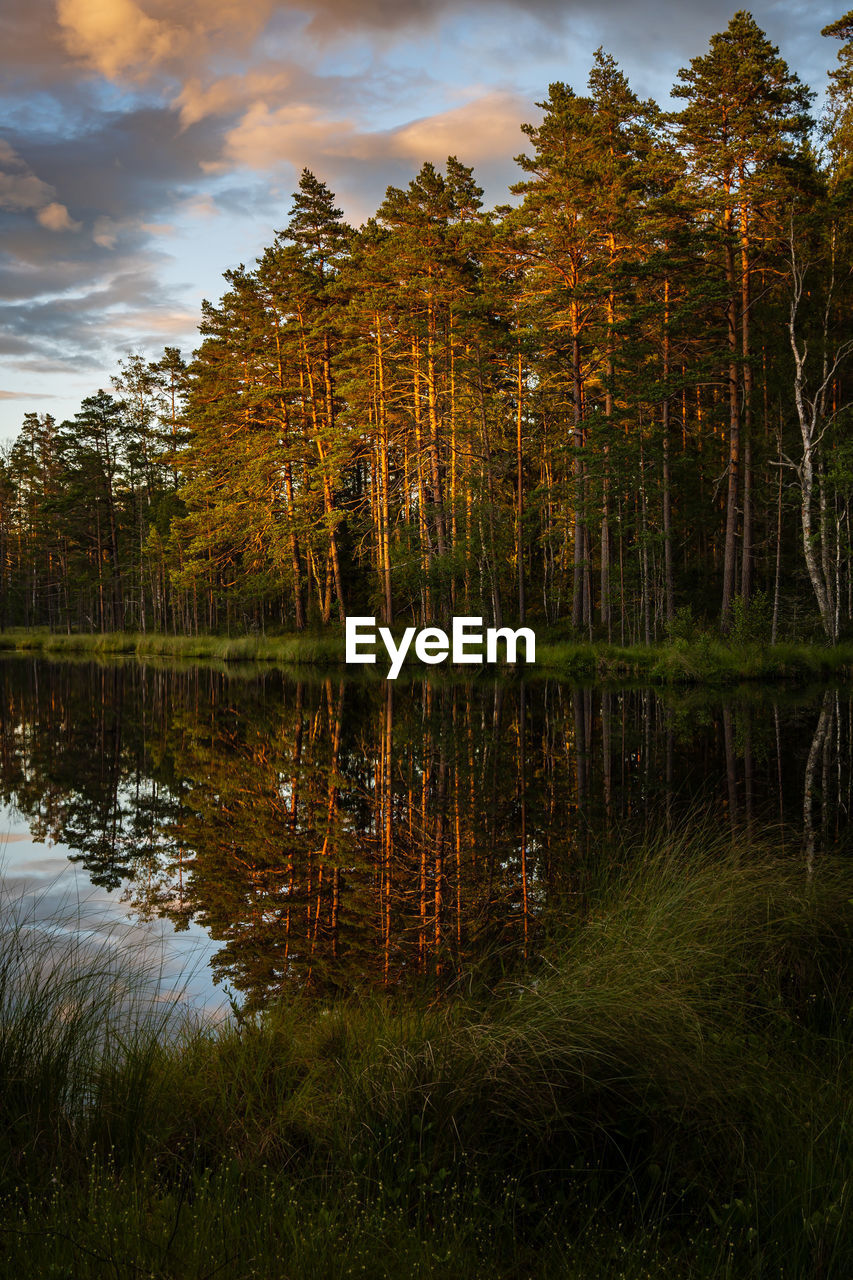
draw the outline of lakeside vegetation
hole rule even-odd
[[[1,1259],[8,1274],[177,1277],[510,1276],[623,1277],[841,1277],[853,1253],[850,1001],[853,875],[849,862],[823,857],[813,874],[774,853],[774,836],[737,851],[706,830],[667,837],[651,849],[602,850],[568,919],[526,966],[503,972],[497,955],[449,1002],[357,996],[332,1006],[294,995],[254,1016],[207,1024],[156,1003],[129,959],[37,927],[21,906],[5,905],[0,944]]]
[[[81,655],[96,657],[118,656],[161,657],[182,661],[215,660],[225,662],[247,662],[331,666],[345,662],[344,636],[333,633],[263,637],[259,636],[173,635],[156,632],[58,633],[43,629],[15,629],[0,633],[0,652],[30,652],[57,657]]]
[[[536,664],[479,668],[456,668],[450,663],[426,669],[409,655],[403,671],[427,671],[434,680],[453,672],[465,679],[486,669],[490,675],[515,673],[529,678],[549,673],[592,683],[600,681],[641,681],[651,684],[691,684],[724,685],[745,681],[848,679],[853,673],[853,642],[833,645],[785,642],[769,645],[757,639],[738,642],[694,631],[693,638],[678,637],[652,645],[622,646],[563,638],[551,631],[537,641]],[[337,631],[259,636],[170,635],[157,632],[65,633],[23,628],[0,632],[0,652],[35,653],[49,658],[130,656],[190,661],[332,668],[345,665],[344,636]],[[356,674],[385,676],[388,663],[379,649],[375,666],[353,666],[348,669]]]

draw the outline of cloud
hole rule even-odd
[[[237,49],[248,48],[266,24],[276,6],[273,0],[146,0],[144,5],[133,0],[57,0],[57,19],[67,52],[110,80],[147,81],[163,70],[172,71],[205,63],[218,51],[232,53]]]
[[[191,194],[200,183],[199,163],[219,156],[221,127],[215,122],[205,122],[181,132],[174,112],[166,106],[132,103],[121,111],[91,111],[88,128],[79,135],[66,136],[44,133],[20,134],[16,141],[19,151],[25,151],[30,167],[51,184],[76,217],[93,226],[99,217],[115,221],[160,222],[166,209]]]
[[[136,308],[112,319],[112,327],[117,331],[124,331],[130,334],[134,341],[144,346],[152,345],[158,347],[172,339],[194,333],[197,328],[199,317],[197,312],[184,309],[176,309],[170,302],[155,308],[143,309]]]
[[[181,305],[172,291],[164,288],[157,280],[152,264],[143,259],[133,263],[124,259],[121,270],[88,288],[83,287],[60,296],[24,300],[4,306],[0,352],[11,366],[30,373],[46,362],[48,372],[59,368],[98,371],[114,366],[117,345],[150,345],[155,351],[167,341],[193,334],[198,318]]]
[[[131,0],[57,0],[57,20],[64,33],[66,45],[70,53],[81,58],[110,79],[129,72],[137,72],[141,66],[156,67],[177,51],[182,33],[180,28],[150,17]]]
[[[72,225],[67,209],[54,200],[55,188],[38,177],[8,142],[0,139],[0,209],[14,213],[35,212],[38,220],[42,225],[53,230],[71,229]]]
[[[217,173],[243,168],[270,176],[286,165],[295,173],[308,166],[335,189],[351,213],[363,218],[372,214],[386,185],[404,183],[428,160],[440,166],[451,153],[471,166],[495,199],[503,200],[516,174],[513,157],[522,147],[521,122],[539,114],[535,108],[516,93],[494,89],[448,110],[411,120],[392,129],[367,130],[354,119],[326,116],[320,108],[304,102],[272,107],[265,102],[254,103],[225,137],[222,155],[209,169]]]
[[[175,110],[137,100],[101,103],[93,92],[85,131],[49,129],[12,129],[0,144],[0,357],[6,370],[2,383],[11,393],[44,381],[45,392],[64,400],[89,378],[104,384],[121,348],[144,344],[155,353],[165,343],[192,347],[199,315],[190,313],[193,298],[214,289],[219,272],[227,265],[227,237],[204,287],[182,283],[169,250],[178,250],[187,220],[213,203],[199,161],[217,156],[221,145],[221,126],[202,122],[182,131]],[[3,396],[0,422],[12,429],[17,402]],[[170,232],[169,221],[181,223]]]
[[[207,83],[198,77],[191,77],[183,85],[180,92],[174,99],[172,105],[178,108],[182,128],[186,128],[210,115],[227,116],[255,101],[283,98],[291,88],[293,77],[290,69],[274,68],[257,68],[244,74],[220,78]]]
[[[221,96],[236,91],[236,80],[217,75],[217,67],[234,61],[236,55],[249,55],[255,63],[264,45],[282,44],[287,59],[294,36],[320,47],[344,46],[360,35],[379,46],[440,29],[446,22],[487,22],[507,31],[508,43],[512,44],[511,27],[529,19],[546,28],[552,41],[561,37],[572,25],[590,19],[625,26],[629,6],[622,0],[496,0],[156,0],[57,0],[56,17],[60,39],[67,54],[114,82],[147,83],[164,76],[178,77],[185,121],[199,119],[198,110],[221,112]],[[693,20],[700,22],[714,9],[730,14],[722,0],[692,4],[679,0],[658,0],[655,13],[662,21],[645,24],[657,29],[659,37]]]
[[[263,100],[250,107],[236,126],[228,132],[225,138],[222,158],[208,167],[212,170],[225,170],[235,165],[256,170],[269,171],[285,161],[300,167],[312,156],[316,158],[350,154],[359,139],[354,121],[327,119],[317,107],[304,103],[290,103],[272,108]]]
[[[16,212],[36,209],[50,201],[53,191],[50,187],[31,173],[16,173],[0,172],[0,208]]]
[[[496,89],[458,107],[410,122],[393,131],[388,140],[392,152],[418,163],[426,159],[436,161],[456,153],[462,161],[478,163],[509,160],[515,154],[520,143],[520,125],[538,112],[520,94]]]
[[[262,33],[274,35],[281,26],[306,27],[314,37],[332,41],[352,31],[385,32],[433,25],[443,14],[459,12],[458,0],[338,0],[138,0],[57,0],[56,17],[66,52],[111,80],[145,81],[164,71],[183,70],[185,79],[191,67],[208,67],[213,57],[248,49]],[[534,0],[532,7],[554,12],[553,0]],[[491,0],[471,0],[460,9],[477,9],[489,4]],[[499,7],[512,7],[513,0]]]
[[[0,48],[2,52],[4,79],[7,90],[17,80],[56,83],[58,77],[62,77],[61,65],[67,61],[55,20],[55,9],[52,0],[4,0],[0,12]]]
[[[31,400],[37,397],[43,399],[52,399],[56,396],[41,391],[37,392],[25,391],[14,391],[0,390],[0,400]],[[7,842],[28,839],[27,836],[19,834],[0,833],[0,845]]]
[[[115,248],[117,242],[119,225],[115,220],[107,216],[101,216],[95,220],[92,237],[95,244],[105,249],[111,250]]]
[[[444,16],[475,15],[484,9],[502,21],[512,9],[545,16],[558,21],[565,15],[567,8],[564,0],[467,0],[467,4],[454,0],[318,0],[304,4],[294,0],[289,7],[310,12],[309,32],[320,37],[333,38],[344,32],[363,30],[384,33],[409,29],[430,29]]]
[[[8,142],[0,139],[0,209],[12,214],[33,213],[39,225],[52,232],[78,231],[82,224],[72,219],[66,206],[55,199],[55,187],[38,177]]]
[[[216,202],[209,193],[202,193],[188,197],[179,208],[180,212],[190,218],[199,218],[206,220],[216,217],[219,213]]]
[[[264,101],[253,104],[225,138],[222,158],[207,167],[216,171],[238,166],[260,171],[271,171],[285,161],[297,168],[321,160],[352,159],[373,165],[399,158],[419,166],[425,159],[441,160],[463,149],[475,161],[510,158],[519,141],[520,122],[532,113],[532,107],[517,94],[494,90],[452,109],[405,123],[391,130],[361,130],[353,119],[326,118],[320,109],[305,103],[294,103],[272,108]]]
[[[71,220],[67,207],[53,200],[38,211],[37,220],[43,227],[55,232],[70,230],[75,231],[79,230],[82,224]]]

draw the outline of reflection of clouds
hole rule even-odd
[[[149,983],[154,982],[150,996],[160,1003],[179,998],[183,1003],[215,1012],[223,1007],[222,995],[214,986],[208,965],[214,948],[204,931],[194,923],[179,933],[168,920],[159,918],[143,921],[132,919],[119,893],[94,886],[79,865],[69,863],[66,853],[46,857],[43,845],[33,842],[28,832],[12,831],[0,835],[0,921],[13,917],[42,944],[58,950],[74,941],[92,961],[106,955],[127,956]],[[16,846],[5,854],[6,845]]]
[[[29,884],[34,878],[53,880],[74,871],[64,856],[49,857],[23,856],[18,863],[6,860],[7,869],[3,882],[10,887],[13,883],[13,870],[17,867],[26,874],[21,876],[21,882]],[[32,842],[30,847],[34,852],[43,847]],[[18,839],[25,840],[26,836]]]

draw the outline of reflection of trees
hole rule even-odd
[[[113,888],[159,858],[162,844],[161,828],[173,781],[166,761],[158,771],[153,756],[152,719],[164,720],[172,682],[168,672],[152,673],[136,666],[96,667],[21,661],[0,666],[3,695],[0,699],[0,797],[27,817],[36,840],[64,843],[72,849],[71,859],[82,863],[95,884]]]
[[[676,821],[698,792],[727,809],[734,825],[771,802],[790,814],[807,773],[805,824],[814,848],[818,833],[812,797],[820,791],[823,829],[849,801],[851,703],[827,694],[815,737],[813,698],[761,704],[752,695],[711,702],[640,690],[590,691],[554,684],[365,684],[335,680],[294,683],[275,673],[236,681],[214,671],[56,665],[18,661],[0,664],[0,795],[28,818],[36,837],[63,842],[101,885],[125,884],[125,898],[140,915],[167,915],[179,928],[195,917],[219,944],[214,969],[257,1004],[292,983],[318,991],[407,981],[446,982],[489,949],[501,957],[533,948],[545,912],[582,886],[585,862],[599,835]]]
[[[186,869],[187,892],[200,922],[224,945],[216,955],[215,968],[241,989],[252,992],[277,990],[297,974],[305,983],[328,985],[328,968],[345,953],[356,957],[364,948],[366,927],[360,886],[367,878],[364,863],[340,802],[341,725],[344,706],[343,685],[313,687],[310,697],[299,683],[286,688],[273,707],[255,707],[247,714],[228,699],[185,733],[177,763],[187,787],[180,819],[172,825],[173,837],[194,854]],[[341,916],[344,902],[347,916],[345,946],[341,942]]]
[[[813,871],[817,836],[814,819],[814,805],[817,791],[821,799],[824,825],[829,818],[831,734],[835,717],[837,695],[828,689],[824,694],[814,733],[810,744],[805,769],[803,795],[803,834],[806,865],[809,875]],[[839,750],[838,757],[839,777],[841,768],[841,754]]]

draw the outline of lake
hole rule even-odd
[[[0,662],[0,830],[5,837],[5,895],[29,895],[36,919],[83,934],[93,946],[160,948],[165,986],[184,980],[189,999],[212,1007],[227,994],[254,1009],[295,986],[324,996],[412,984],[443,990],[483,965],[509,966],[534,952],[543,933],[572,917],[589,876],[606,874],[607,859],[642,856],[642,842],[701,821],[712,839],[740,840],[766,826],[810,868],[825,850],[844,841],[853,788],[853,698],[849,689],[749,686],[728,690],[577,686],[549,678],[384,680],[253,668],[180,667],[127,661],[107,665],[7,657]]]

